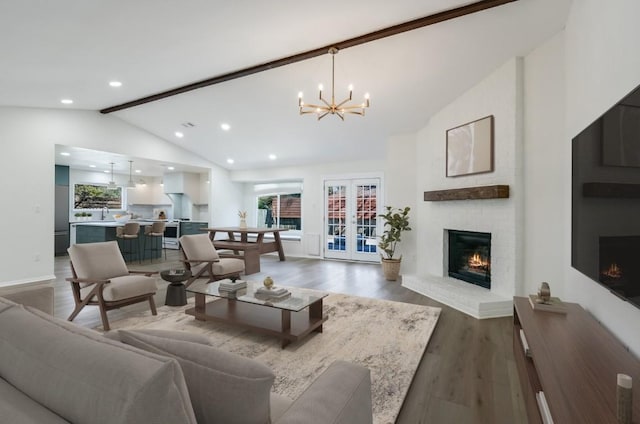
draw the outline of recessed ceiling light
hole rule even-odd
[[[90,168],[96,168],[96,165],[90,164],[92,165],[89,165]]]
[[[227,161],[227,163],[232,164],[234,163],[234,159],[228,158]]]
[[[109,170],[105,170],[102,172],[106,173],[110,173],[110,171]]]
[[[61,103],[66,105],[73,104],[73,100],[69,99],[63,99],[59,101],[61,102]]]
[[[277,157],[275,154],[270,154],[269,157],[270,160],[274,160],[278,158]]]
[[[135,172],[136,173],[140,173],[143,172],[139,169],[136,169]]]
[[[227,131],[229,131],[231,127],[230,126],[228,123],[222,123],[220,126],[222,130]]]
[[[121,87],[122,85],[123,84],[119,81],[110,81],[109,84],[111,87]]]
[[[70,153],[66,152],[61,152],[60,155],[65,156],[70,156]]]
[[[169,167],[166,169],[171,170],[175,170],[175,167],[171,166],[167,166]]]
[[[185,137],[183,136],[185,135],[181,132],[177,131],[174,133],[176,137],[181,138]]]

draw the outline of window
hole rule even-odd
[[[124,209],[123,202],[122,187],[109,188],[105,185],[93,184],[74,184],[74,203],[73,210],[92,209],[100,209],[104,207],[114,210],[120,210]]]
[[[257,228],[269,228],[273,227],[286,228],[292,231],[301,231],[302,227],[302,216],[301,212],[302,200],[302,184],[298,182],[296,183],[285,183],[259,184],[254,186],[254,191],[258,194],[257,199]]]

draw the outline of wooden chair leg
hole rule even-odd
[[[74,310],[71,314],[67,319],[69,321],[73,321],[73,319],[75,319],[84,306],[83,304],[77,304]]]
[[[92,297],[97,293],[98,287],[94,287],[87,297],[83,299],[80,298],[78,294],[77,297],[74,291],[74,298],[76,305],[74,310],[67,320],[72,322],[82,309],[87,305]]]
[[[104,331],[108,331],[111,329],[110,328],[106,311],[103,305],[99,305],[100,313]]]
[[[150,308],[152,312],[152,315],[157,315],[157,312],[155,303],[153,295],[152,294],[149,298],[149,302]]]

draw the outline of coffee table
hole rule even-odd
[[[203,280],[194,282],[186,290],[195,294],[195,307],[184,311],[199,320],[207,320],[223,322],[244,327],[260,333],[272,335],[280,338],[282,348],[306,336],[312,332],[322,332],[322,326],[328,317],[323,314],[323,299],[328,293],[304,288],[284,287],[291,292],[290,296],[280,300],[259,295],[255,292],[263,284],[247,281],[247,287],[236,292],[235,297],[231,297],[218,290],[220,282],[207,283]]]

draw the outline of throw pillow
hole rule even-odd
[[[119,332],[122,342],[151,352],[175,358],[181,365],[197,421],[201,424],[214,423],[237,424],[265,424],[269,422],[270,412],[270,392],[275,376],[267,366],[257,361],[219,350],[210,346],[131,331],[121,330]]]

